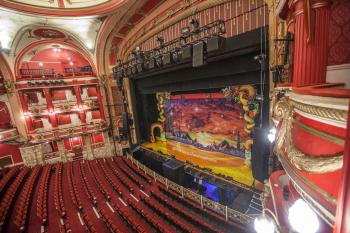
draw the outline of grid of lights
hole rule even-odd
[[[137,47],[132,53],[130,59],[123,63],[119,59],[117,66],[112,69],[118,82],[122,77],[129,77],[145,71],[159,68],[170,64],[174,64],[186,59],[192,58],[192,46],[199,42],[205,43],[213,37],[218,37],[221,35],[226,33],[225,22],[224,20],[217,20],[209,24],[200,27],[198,19],[191,19],[188,26],[181,29],[181,36],[167,42],[166,43],[163,37],[159,35],[155,38],[159,45],[160,46],[148,51],[141,51],[140,47]]]

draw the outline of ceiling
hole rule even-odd
[[[116,9],[129,0],[1,0],[0,5],[9,9],[35,14],[55,16],[84,16],[102,14]]]
[[[95,39],[101,25],[103,21],[103,18],[78,18],[80,19],[49,17],[42,17],[24,14],[19,14],[15,12],[6,10],[0,8],[0,42],[1,48],[8,49],[12,48],[16,45],[13,45],[14,40],[20,30],[28,26],[45,29],[45,28],[52,27],[61,29],[60,31],[67,32],[63,34],[69,34],[77,38],[85,45],[87,49],[93,50],[95,46]]]

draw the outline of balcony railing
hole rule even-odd
[[[20,78],[23,79],[35,80],[38,79],[61,79],[67,77],[67,78],[72,77],[87,76],[91,76],[93,75],[92,68],[89,66],[85,67],[76,67],[66,68],[64,69],[64,73],[56,73],[54,69],[53,68],[47,69],[20,69]]]
[[[231,220],[235,222],[239,222],[245,225],[251,224],[254,219],[250,216],[235,210],[216,202],[209,199],[177,184],[158,174],[141,163],[135,159],[130,155],[126,157],[139,168],[143,170],[147,174],[154,178],[154,180],[163,184],[168,189],[170,189],[178,193],[183,197],[193,201],[201,205],[203,208],[208,209],[226,218],[226,220]]]

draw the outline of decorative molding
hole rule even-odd
[[[281,113],[280,119],[283,119],[281,127],[278,133],[274,150],[279,156],[283,156],[284,150],[285,150],[288,156],[289,161],[297,168],[302,171],[310,173],[315,173],[317,174],[331,172],[341,169],[343,164],[343,155],[339,155],[326,157],[316,157],[308,155],[302,152],[296,148],[292,139],[292,134],[293,110],[293,105],[285,100],[282,100],[276,104],[275,109],[276,109],[275,114],[278,112]]]

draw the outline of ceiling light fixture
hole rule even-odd
[[[320,224],[317,215],[303,199],[299,199],[289,208],[288,219],[293,229],[299,233],[315,233],[318,231]]]
[[[274,233],[275,231],[275,226],[273,221],[264,216],[263,216],[256,218],[254,221],[254,228],[257,233]]]

